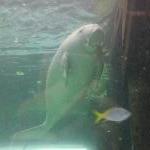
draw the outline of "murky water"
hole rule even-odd
[[[36,96],[39,91],[42,93],[45,87],[45,80],[48,67],[50,63],[52,57],[61,43],[67,36],[71,32],[82,25],[89,23],[96,22],[100,17],[94,12],[94,8],[95,2],[92,0],[81,0],[83,1],[75,0],[34,0],[30,1],[26,0],[16,0],[12,1],[6,0],[1,0],[0,3],[0,79],[0,112],[0,139],[5,140],[9,138],[15,131],[32,126],[41,122],[45,116],[43,108],[44,104],[42,94],[40,94],[39,102],[36,101],[35,108],[30,107],[30,101]],[[25,110],[21,107],[28,107]],[[28,106],[23,105],[23,101]],[[33,120],[33,116],[38,118]]]
[[[60,44],[70,32],[82,25],[88,23],[95,22],[100,19],[98,15],[94,12],[94,6],[95,1],[89,0],[81,0],[83,1],[75,0],[44,0],[43,1],[37,0],[30,1],[24,0],[13,0],[15,1],[2,0],[0,7],[0,46],[1,54],[19,54],[36,53],[48,51],[57,48]]]
[[[60,45],[70,33],[80,26],[90,23],[98,22],[103,17],[96,10],[97,0],[29,0],[15,0],[11,1],[7,0],[1,0],[0,3],[0,80],[0,142],[11,141],[13,134],[24,129],[27,129],[40,124],[44,121],[46,116],[45,111],[45,94],[44,94],[46,82],[47,71],[53,56]],[[93,97],[88,98],[88,103],[81,102],[77,104],[78,110],[75,108],[67,115],[67,119],[63,120],[55,126],[52,134],[58,134],[60,137],[59,141],[66,138],[71,143],[82,143],[83,140],[87,145],[91,142],[99,147],[103,147],[103,141],[98,142],[102,135],[99,134],[99,130],[103,135],[104,144],[106,142],[109,133],[113,138],[117,131],[118,133],[118,128],[114,128],[112,124],[103,124],[106,128],[102,133],[98,126],[95,130],[93,118],[90,114],[84,112],[85,108],[87,110],[94,106],[99,107],[99,105],[93,103]],[[101,95],[105,97],[106,93],[105,88],[108,77],[107,75],[109,67],[104,68],[103,79],[101,82]],[[107,104],[108,98],[104,103],[104,105],[102,100],[102,109],[108,108]],[[67,124],[71,121],[74,124]],[[113,106],[115,104],[109,104],[109,106]],[[113,130],[111,134],[109,128]],[[68,135],[71,133],[76,135]],[[84,104],[84,110],[82,107]],[[81,115],[81,117],[76,117]],[[121,139],[120,137],[116,137]]]

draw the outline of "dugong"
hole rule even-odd
[[[104,32],[101,26],[97,24],[89,24],[81,27],[68,36],[65,41],[61,44],[52,60],[48,70],[47,77],[45,94],[46,102],[46,119],[43,124],[20,132],[16,133],[13,140],[29,140],[41,138],[45,137],[48,132],[73,108],[78,101],[82,101],[92,81],[96,78],[100,78],[103,68],[103,54]]]

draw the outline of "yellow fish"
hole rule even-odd
[[[131,112],[130,112],[127,110],[121,107],[113,107],[103,112],[93,111],[95,112],[93,112],[96,117],[95,124],[98,124],[100,121],[105,120],[117,122],[119,122],[123,121],[127,119],[131,116]]]

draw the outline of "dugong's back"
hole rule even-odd
[[[49,68],[49,71],[47,75],[47,82],[48,84],[50,80],[55,81],[54,78],[57,78],[57,74],[59,75],[58,77],[62,76],[63,77],[65,70],[67,73],[68,69],[70,71],[72,70],[76,75],[79,73],[84,74],[83,70],[86,69],[89,70],[88,73],[90,72],[90,68],[95,69],[91,67],[94,66],[95,66],[99,58],[98,58],[97,54],[98,54],[95,48],[89,45],[90,41],[92,38],[92,34],[95,32],[99,33],[101,35],[94,40],[96,42],[101,40],[101,36],[102,29],[99,25],[95,24],[89,24],[91,25],[86,25],[81,27],[75,31],[70,35],[67,38],[60,46],[55,55]],[[79,67],[81,70],[75,70]],[[54,75],[54,76],[52,75],[53,73]]]
[[[99,39],[100,36],[96,37],[96,33],[97,35],[102,32],[100,27],[96,24],[92,24],[90,25],[86,25],[80,28],[71,34],[62,44],[59,48],[55,55],[49,68],[49,70],[47,76],[46,91],[47,113],[47,122],[50,127],[51,127],[63,116],[67,113],[67,111],[73,107],[76,102],[84,98],[85,93],[90,83],[92,82],[93,78],[97,72],[98,71],[97,64],[99,62],[97,56],[97,47],[92,45],[90,45],[90,43],[93,39],[91,38],[95,38],[96,43]],[[101,70],[103,64],[100,64]]]
[[[85,25],[78,29],[74,32],[62,43],[53,59],[48,71],[47,76],[45,95],[46,101],[46,119],[44,123],[38,126],[16,133],[14,137],[14,141],[29,141],[37,139],[43,139],[49,136],[49,131],[51,131],[56,124],[68,114],[70,113],[72,108],[75,108],[76,111],[76,106],[75,104],[79,101],[83,100],[87,90],[95,75],[99,77],[101,72],[102,72],[103,64],[100,60],[101,44],[103,42],[103,38],[104,34],[100,26],[96,24],[91,24],[89,25]]]

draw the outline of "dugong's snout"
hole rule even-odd
[[[98,52],[99,54],[103,54],[103,50],[105,37],[105,34],[103,29],[100,25],[96,24],[90,24],[92,25],[87,25],[85,29],[86,31],[90,33],[86,38],[87,38],[87,42],[86,46],[87,44],[87,48],[86,50],[92,53]]]
[[[102,48],[104,45],[104,36],[105,38],[104,32],[102,28],[99,28],[95,30],[91,36],[89,41],[89,45],[94,48]]]
[[[94,53],[96,53],[98,57],[103,57],[105,54],[104,50],[105,36],[104,30],[99,26],[92,34],[89,41],[89,46],[92,47]]]

